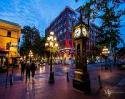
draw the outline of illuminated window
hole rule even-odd
[[[7,31],[7,37],[11,37],[11,31]]]

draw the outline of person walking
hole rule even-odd
[[[29,78],[29,82],[30,80],[30,71],[31,65],[30,67],[30,63],[29,60],[26,64],[26,83]]]
[[[6,80],[5,87],[7,87],[8,82],[9,70],[9,61],[7,59],[4,64],[7,68],[6,75]]]
[[[36,66],[34,62],[31,63],[31,68],[32,78],[34,78],[35,72],[36,70]]]
[[[25,76],[24,75],[25,69],[26,67],[26,63],[22,61],[21,64],[21,77]]]

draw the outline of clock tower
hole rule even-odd
[[[89,32],[88,25],[83,22],[82,21],[81,19],[80,22],[73,27],[73,32],[72,37],[74,41],[75,47],[75,55],[76,65],[75,63],[76,67],[75,74],[73,81],[73,87],[78,90],[83,91],[85,92],[83,93],[89,94],[91,91],[90,87],[90,83],[89,74],[87,70],[87,60],[86,49],[87,51],[86,46],[86,44],[89,36]]]

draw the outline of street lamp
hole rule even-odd
[[[104,48],[102,50],[102,54],[106,56],[108,56],[108,55],[110,52],[106,46],[104,46]]]
[[[31,60],[33,56],[33,52],[30,50],[29,55],[29,59],[31,64]]]
[[[104,55],[105,59],[105,70],[106,68],[106,64],[107,66],[106,62],[107,63],[106,61],[110,52],[108,48],[105,46],[104,46],[102,50],[102,55]]]
[[[51,57],[50,62],[50,70],[49,83],[54,83],[54,72],[52,68],[52,65],[53,63],[52,64],[53,60],[52,58],[53,54],[52,56],[53,52],[56,52],[58,48],[58,45],[56,35],[55,37],[54,32],[50,32],[50,33],[47,38],[45,45],[45,46],[50,52],[50,59]]]
[[[89,74],[87,68],[87,55],[86,57],[87,51],[86,53],[87,48],[86,50],[87,41],[89,37],[89,26],[85,23],[82,21],[82,14],[80,11],[80,18],[79,23],[74,26],[73,29],[73,39],[75,44],[75,48],[76,54],[75,52],[76,56],[75,54],[76,65],[75,76],[73,80],[73,87],[79,90],[83,91],[87,94],[90,94],[91,90],[90,85],[90,81]]]

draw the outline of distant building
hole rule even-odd
[[[69,59],[73,54],[74,50],[74,47],[72,37],[72,27],[76,22],[76,18],[77,20],[76,15],[77,15],[75,11],[72,9],[68,7],[67,7],[52,21],[54,22],[51,22],[50,26],[47,27],[45,31],[46,35],[51,31],[54,31],[56,36],[57,36],[57,37],[59,44],[60,49],[59,51],[60,57],[64,59],[65,60]]]
[[[19,55],[18,52],[18,43],[20,36],[21,32],[21,28],[18,24],[3,20],[0,19],[0,66],[5,64],[4,63],[8,58],[8,60],[11,64],[13,60],[14,62]]]
[[[57,37],[59,43],[60,51],[59,49],[59,54],[60,58],[63,58],[61,59],[66,61],[70,59],[68,58],[72,58],[74,55],[75,49],[74,51],[74,46],[72,36],[72,29],[75,24],[77,24],[78,20],[78,16],[79,16],[78,12],[74,10],[69,7],[67,7],[54,19],[46,29],[45,31],[46,37],[47,35],[50,31],[54,31]],[[93,49],[95,45],[95,40],[97,29],[95,25],[93,24],[91,24],[90,35],[89,34],[89,39],[87,43],[87,52],[90,57],[92,57],[92,53],[94,52]]]

